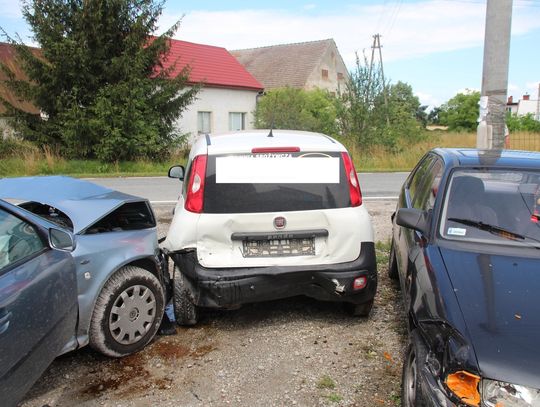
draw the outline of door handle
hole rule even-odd
[[[0,335],[4,333],[9,327],[10,321],[12,314],[11,312],[7,312],[7,313],[0,317]]]

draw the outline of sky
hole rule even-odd
[[[229,0],[225,2],[216,0],[179,1],[167,0],[159,24],[159,31],[164,31],[181,18],[181,25],[174,37],[187,41],[224,47],[230,50],[334,38],[347,67],[351,70],[355,67],[355,54],[365,52],[370,58],[373,35],[380,33],[385,76],[393,83],[400,81],[408,83],[424,105],[438,106],[467,89],[480,90],[482,79],[486,0],[353,0],[311,1],[283,0],[263,1]],[[540,0],[513,0],[512,28],[508,88],[508,94],[518,100],[527,92],[533,100],[538,98],[538,84],[540,80]],[[15,0],[0,0],[0,26],[10,35],[19,34],[25,42],[32,44],[31,32],[21,15],[19,2]]]

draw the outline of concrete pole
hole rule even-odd
[[[483,73],[480,106],[480,120],[477,131],[477,148],[499,149],[504,147],[505,127],[505,116],[507,97],[508,75],[512,11],[512,0],[487,0],[486,22],[483,67]]]

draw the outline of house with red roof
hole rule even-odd
[[[172,76],[178,75],[185,66],[189,66],[190,70],[189,84],[203,83],[203,87],[199,92],[195,101],[177,120],[178,133],[189,135],[188,141],[192,142],[198,134],[215,133],[253,128],[253,113],[256,107],[257,97],[263,90],[263,86],[224,48],[172,39],[169,53],[163,64],[165,69],[175,65]],[[0,43],[0,61],[9,67],[15,73],[17,78],[25,79],[24,72],[17,66],[13,47],[8,44]],[[30,103],[18,100],[1,82],[5,79],[0,70],[0,94],[11,103],[24,110],[32,113],[39,114],[39,110]],[[8,127],[1,118],[6,111],[0,103],[0,130]]]
[[[255,79],[238,60],[224,48],[172,39],[168,56],[164,63],[164,68],[169,68],[176,63],[172,76],[178,75],[185,66],[190,67],[190,77],[189,82],[193,84],[202,83],[203,85],[197,96],[197,100],[185,111],[177,121],[179,132],[184,134],[189,133],[191,142],[199,134],[253,129],[253,113],[256,107],[257,97],[263,90],[262,84]]]

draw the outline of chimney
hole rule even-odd
[[[507,102],[508,105],[513,104],[513,96],[509,96]]]
[[[530,99],[530,95],[529,94],[525,94],[524,96],[523,94],[523,100],[527,101],[528,100]]]

